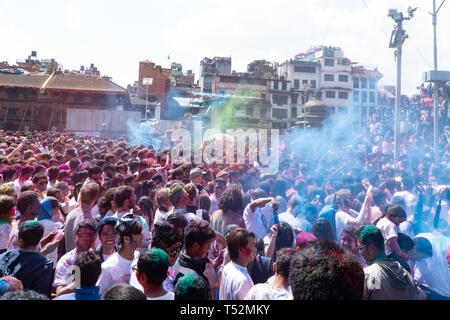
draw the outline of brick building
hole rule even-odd
[[[167,93],[170,88],[170,81],[171,69],[166,69],[161,67],[157,65],[153,62],[147,60],[139,62],[138,95],[141,98],[145,99],[147,86],[143,82],[144,78],[152,78],[152,84],[148,86],[148,101],[153,103],[155,102],[159,102],[161,107],[161,112],[165,112],[165,102]]]

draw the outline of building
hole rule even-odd
[[[175,62],[171,64],[171,71],[170,75],[171,85],[172,87],[179,86],[194,86],[195,84],[195,76],[192,71],[193,70],[188,70],[185,74],[182,70],[182,64],[179,64]]]
[[[148,90],[148,101],[155,105],[159,103],[161,108],[161,112],[165,112],[165,107],[166,95],[170,88],[170,75],[172,71],[171,69],[165,69],[157,65],[153,62],[147,60],[139,62],[139,68],[137,96],[142,99],[146,99],[147,95],[147,88]],[[149,82],[144,83],[144,79]]]
[[[384,76],[375,68],[371,69],[361,66],[354,66],[352,69],[352,92],[353,112],[358,115],[361,120],[365,119],[375,112],[375,108],[378,106],[378,91],[377,87],[378,81]]]
[[[212,93],[212,77],[214,74],[223,75],[231,75],[231,57],[215,57],[212,59],[206,57],[200,61],[200,75],[199,84],[201,92],[208,93]]]
[[[315,93],[321,86],[321,74],[320,63],[312,61],[302,61],[297,57],[294,59],[287,60],[277,66],[277,73],[278,77],[283,77],[286,79],[290,80],[288,85],[290,102],[286,105],[285,109],[287,110],[284,127],[293,125],[296,120],[299,113],[303,111],[303,107]],[[276,104],[275,100],[273,103]]]
[[[0,110],[1,128],[9,130],[20,130],[27,126],[32,130],[49,130],[53,127],[62,131],[66,129],[67,112],[68,108],[94,110],[127,110],[129,103],[129,98],[126,90],[113,82],[109,78],[96,75],[87,75],[67,73],[56,71],[51,74],[26,75],[22,74],[8,74],[0,72]]]

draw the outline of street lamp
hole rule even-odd
[[[399,156],[399,147],[398,138],[400,129],[399,118],[399,112],[401,104],[401,65],[402,47],[403,43],[408,37],[405,30],[402,27],[402,22],[405,20],[409,20],[413,17],[413,13],[418,8],[412,9],[410,6],[408,9],[408,17],[404,17],[402,12],[398,12],[397,9],[389,9],[388,16],[392,18],[395,22],[396,26],[392,32],[389,45],[389,48],[396,48],[395,54],[397,61],[397,75],[396,98],[396,102],[394,112],[394,160],[398,160]]]
[[[143,84],[146,85],[146,100],[145,117],[147,120],[149,111],[148,108],[148,86],[153,84],[153,78],[143,78]]]

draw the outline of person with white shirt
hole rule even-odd
[[[153,248],[149,250],[145,248],[141,253],[137,262],[136,273],[137,279],[144,290],[147,300],[174,300],[174,293],[166,291],[163,286],[163,282],[167,278],[167,274],[169,266],[169,257],[166,252],[158,248]]]
[[[79,253],[89,251],[94,244],[96,232],[95,231],[96,224],[94,220],[90,219],[80,220],[75,229],[75,238],[76,248],[68,252],[59,259],[56,267],[53,285],[57,296],[74,292],[74,286],[70,283],[68,281],[72,274],[71,269],[72,266],[75,262]]]
[[[255,257],[257,251],[256,246],[256,235],[252,232],[242,228],[236,228],[230,232],[230,233],[227,237],[228,250],[231,261],[227,263],[223,269],[222,274],[219,295],[219,300],[244,300],[250,290],[254,285],[254,284],[247,270],[247,266]]]
[[[362,224],[369,212],[370,208],[372,205],[372,198],[371,194],[372,186],[370,186],[368,190],[363,204],[359,213],[352,209],[353,205],[353,198],[351,192],[347,189],[343,189],[339,190],[336,194],[336,201],[339,208],[335,214],[336,236],[337,239],[340,239],[342,232],[345,227],[350,226],[358,227]]]
[[[273,215],[273,211],[278,209],[278,204],[274,197],[265,198],[265,193],[262,189],[258,189],[253,192],[252,197],[252,202],[245,207],[243,215],[244,220],[246,228],[251,231],[254,232],[257,237],[263,239],[269,232],[272,225]],[[272,217],[269,221],[266,217],[271,217],[267,213],[262,211],[270,211]]]
[[[115,253],[104,262],[102,264],[102,272],[96,285],[100,287],[99,293],[101,294],[114,285],[120,283],[129,283],[131,272],[131,267],[132,261],[138,257],[139,253],[136,249],[142,247],[143,236],[142,231],[143,227],[137,218],[134,218],[132,214],[128,213],[121,217],[115,226],[115,230],[120,236],[119,251]]]
[[[398,243],[398,227],[402,222],[406,220],[406,214],[402,207],[397,205],[394,205],[387,208],[385,216],[384,216],[377,222],[376,227],[380,229],[385,241],[385,252],[387,257],[397,260],[400,258],[405,261],[409,259],[401,249]]]
[[[302,200],[298,195],[294,195],[288,202],[287,211],[283,213],[279,214],[279,218],[280,222],[285,222],[289,224],[292,228],[299,229],[303,231],[311,233],[312,231],[312,225],[299,213]]]
[[[274,275],[264,283],[260,283],[251,288],[245,299],[246,300],[289,300],[293,298],[289,284],[289,274],[291,258],[294,252],[292,248],[281,248],[276,254],[276,258],[273,267]]]

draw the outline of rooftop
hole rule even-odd
[[[55,74],[46,85],[45,89],[64,90],[91,91],[117,93],[126,93],[126,89],[107,79],[97,76],[77,74]],[[24,75],[6,74],[0,73],[0,87],[23,88],[35,88],[40,89],[51,75],[47,74],[41,75]]]

